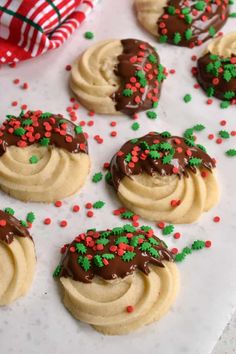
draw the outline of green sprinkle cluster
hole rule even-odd
[[[187,247],[183,248],[183,249],[180,253],[176,254],[175,258],[175,262],[180,262],[184,260],[186,256],[192,253],[192,251],[199,250],[200,250],[206,247],[206,245],[205,241],[201,240],[195,240],[191,246],[192,247]]]

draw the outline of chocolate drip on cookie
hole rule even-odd
[[[202,88],[204,89],[209,97],[214,96],[222,100],[230,101],[236,98],[236,56],[232,56],[228,58],[221,57],[217,55],[212,54],[208,52],[203,56],[198,59],[197,66],[197,79]]]
[[[214,36],[225,23],[229,15],[229,0],[202,0],[198,1],[194,0],[169,0],[166,7],[164,9],[164,13],[158,20],[157,25],[161,43],[162,42],[166,42],[180,46],[183,46],[192,48],[197,45],[201,45],[205,41]]]
[[[183,175],[188,176],[188,171],[196,172],[198,168],[205,168],[211,171],[215,166],[215,160],[210,157],[205,151],[205,148],[201,145],[195,145],[193,138],[185,138],[173,136],[168,132],[158,133],[152,132],[138,139],[133,139],[125,143],[112,159],[110,165],[110,181],[117,191],[118,189],[120,181],[126,176],[138,175],[144,173],[151,175],[159,174],[161,176],[167,176],[175,174],[180,176]]]
[[[8,244],[12,243],[14,239],[14,236],[23,237],[27,237],[31,238],[31,237],[26,227],[23,226],[18,219],[17,219],[13,216],[1,210],[0,211],[0,241],[2,241]]]
[[[118,90],[112,95],[112,99],[116,102],[115,109],[128,115],[157,106],[158,101],[160,94],[161,84],[165,77],[165,72],[164,67],[160,64],[159,57],[153,47],[146,42],[132,39],[121,40],[123,48],[123,53],[118,56],[118,63],[114,73],[121,79],[121,84]]]
[[[44,113],[39,110],[37,111],[30,111],[23,113],[18,117],[12,116],[7,116],[8,119],[3,122],[0,128],[0,156],[4,154],[8,146],[17,146],[22,148],[36,143],[42,146],[47,146],[52,145],[66,150],[72,153],[80,153],[78,152],[88,153],[87,142],[80,126],[77,126],[68,120],[66,120],[61,114],[55,115],[48,112]]]
[[[118,278],[123,278],[131,274],[138,269],[146,274],[150,273],[149,264],[161,267],[165,267],[162,261],[172,261],[173,259],[171,254],[164,242],[154,235],[153,231],[150,227],[146,226],[137,229],[131,225],[127,224],[122,227],[117,227],[110,230],[103,231],[89,230],[85,233],[78,235],[71,244],[65,245],[62,249],[62,253],[65,253],[60,264],[56,269],[54,273],[54,277],[70,277],[77,281],[89,283],[95,275],[102,277],[103,279],[110,280]]]

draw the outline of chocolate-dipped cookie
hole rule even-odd
[[[157,106],[160,94],[161,86],[162,82],[165,78],[165,69],[160,63],[158,54],[152,46],[146,42],[134,39],[125,39],[123,40],[108,40],[95,44],[83,53],[73,65],[70,80],[70,86],[80,102],[87,108],[97,113],[106,114],[116,114],[123,113],[129,115]]]
[[[119,198],[125,207],[146,219],[156,221],[163,221],[177,223],[189,223],[193,222],[199,218],[203,211],[207,211],[217,203],[218,197],[218,186],[215,174],[215,160],[210,157],[202,145],[195,144],[193,137],[184,138],[173,136],[168,132],[158,133],[152,132],[142,137],[126,142],[114,156],[111,161],[108,175],[108,179],[115,189]]]
[[[56,115],[48,112],[44,113],[40,110],[36,111],[30,111],[23,113],[19,117],[11,116],[7,116],[7,120],[4,121],[0,128],[0,188],[7,193],[16,198],[25,201],[51,202],[70,195],[76,192],[82,187],[89,172],[90,164],[86,139],[80,127],[67,120],[60,114]]]
[[[236,98],[236,32],[234,32],[218,37],[212,41],[202,55],[198,58],[197,67],[197,79],[202,88],[206,91],[208,97],[214,96],[226,102],[233,101],[233,103]]]
[[[0,287],[0,306],[9,304],[18,298],[26,294],[28,291],[31,285],[35,271],[36,259],[34,245],[33,241],[26,227],[21,224],[19,220],[12,215],[0,210],[0,278],[1,282]]]
[[[214,36],[222,27],[228,18],[229,12],[229,0],[214,0],[210,1],[204,0],[197,1],[173,0],[135,0],[135,4],[137,12],[137,18],[144,28],[159,38],[162,43],[167,42],[171,44],[192,48],[203,43],[205,41]]]
[[[175,298],[179,284],[179,275],[171,254],[164,242],[154,235],[153,230],[147,226],[136,228],[129,224],[104,231],[89,230],[77,236],[72,243],[64,245],[61,250],[63,254],[61,261],[54,273],[54,278],[59,278],[63,289],[63,300],[65,305],[75,318],[90,324],[97,330],[106,334],[122,334],[130,332],[144,325],[159,319],[171,306]]]

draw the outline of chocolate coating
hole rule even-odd
[[[166,42],[180,46],[190,47],[191,48],[202,43],[212,37],[213,37],[216,32],[220,30],[228,18],[229,12],[229,0],[216,0],[208,1],[204,0],[200,1],[192,0],[193,1],[175,0],[169,0],[166,7],[164,9],[164,14],[158,19],[157,26],[158,33],[161,37],[161,41]],[[181,37],[177,40],[175,40],[175,34],[178,33]]]
[[[17,146],[22,148],[33,144],[38,143],[44,146],[52,145],[66,150],[72,153],[80,153],[78,152],[88,153],[87,141],[80,127],[75,127],[77,126],[59,114],[55,115],[50,113],[44,113],[41,111],[29,111],[18,117],[11,116],[11,117],[3,122],[0,128],[0,156],[4,154],[8,146]],[[42,139],[46,139],[46,143]],[[78,129],[78,134],[75,130]]]
[[[160,267],[164,267],[163,260],[172,261],[173,259],[171,253],[163,242],[153,234],[153,230],[149,227],[146,229],[136,229],[131,225],[125,225],[125,226],[104,231],[88,230],[85,234],[81,234],[70,244],[64,246],[63,250],[65,253],[59,266],[56,276],[63,277],[70,277],[75,280],[80,282],[89,283],[95,275],[102,277],[103,279],[110,280],[118,278],[123,278],[131,274],[138,268],[147,275],[150,272],[149,263]],[[84,258],[90,262],[90,268],[85,270],[81,265]],[[134,253],[131,260],[124,259],[123,257],[127,257],[130,253]],[[85,247],[83,251],[79,251],[79,247]]]
[[[225,58],[214,55],[208,52],[204,55],[198,59],[197,66],[197,79],[202,88],[206,91],[209,97],[214,96],[222,100],[230,100],[236,98],[236,55],[229,58]]]
[[[117,191],[120,182],[125,176],[129,177],[143,173],[153,176],[156,173],[162,176],[166,176],[174,174],[188,176],[188,170],[196,174],[197,168],[202,168],[204,167],[211,171],[215,166],[215,161],[205,152],[196,145],[193,140],[169,135],[168,131],[161,134],[152,132],[138,139],[130,140],[124,144],[118,152],[113,157],[110,164],[111,183]],[[199,159],[197,165],[191,162],[193,157]],[[164,136],[168,134],[168,138]],[[191,144],[192,146],[186,145]]]
[[[160,95],[161,83],[165,79],[164,68],[160,65],[159,57],[154,48],[146,42],[134,39],[126,39],[121,41],[123,48],[123,53],[118,56],[118,63],[114,73],[121,79],[121,84],[118,90],[112,95],[112,99],[116,102],[116,110],[124,113],[128,115],[131,115],[137,112],[151,108],[157,104]],[[124,93],[127,88],[130,92],[130,95]]]
[[[13,216],[1,210],[0,211],[0,220],[1,224],[0,229],[0,241],[2,241],[8,244],[12,243],[14,239],[15,236],[22,237],[27,237],[31,238],[31,237],[26,227],[23,226],[18,219],[17,219]],[[6,224],[5,225],[2,223],[6,222]]]

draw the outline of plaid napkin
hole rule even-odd
[[[47,52],[48,50],[57,48],[61,46],[79,26],[94,6],[97,0],[0,0],[0,64],[11,63],[15,63],[19,61],[32,58]]]

